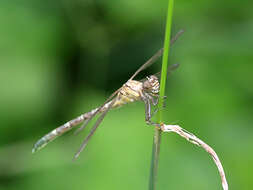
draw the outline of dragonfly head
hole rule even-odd
[[[148,79],[145,82],[144,80],[143,87],[145,91],[154,95],[158,94],[159,92],[159,87],[160,87],[158,78],[154,75],[152,75],[146,78]]]

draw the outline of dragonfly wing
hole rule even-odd
[[[129,80],[131,80],[140,72],[150,66],[161,56],[163,52],[163,48],[162,48],[145,63],[134,73]],[[120,88],[114,92],[104,103],[105,104],[101,105],[98,109],[91,117],[87,119],[83,125],[75,131],[75,134],[77,134],[84,129],[92,118],[100,112],[100,111],[105,105],[107,103],[122,89]],[[181,30],[170,40],[171,45],[175,43],[175,42],[181,35],[181,34],[185,31]]]
[[[59,127],[49,133],[43,137],[34,145],[33,152],[34,152],[42,148],[57,137],[76,126],[77,125],[84,120],[83,116],[81,116],[77,118],[68,122],[62,126]],[[114,100],[112,100],[116,94],[120,91],[122,87],[121,87],[112,94],[104,103],[104,104],[100,106],[97,110],[86,119],[85,118],[85,123],[78,129],[77,133],[84,129],[92,118],[99,113],[104,106],[110,101],[114,102]],[[162,55],[163,49],[160,49],[156,54],[152,56],[149,60],[140,67],[129,80],[132,80],[137,74],[151,65]],[[86,144],[89,139],[93,134],[98,126],[102,121],[106,114],[110,108],[106,108],[105,112],[103,112],[92,129],[91,133],[89,135],[78,152],[75,157],[77,157],[84,148]],[[171,41],[171,45],[176,41],[183,32],[181,29]],[[111,107],[113,103],[111,103],[109,107]]]
[[[90,120],[96,115],[98,114],[96,113],[97,114],[94,113],[91,118],[91,119],[89,119],[85,120],[83,124],[82,124],[80,128],[79,126],[79,128],[75,130],[74,134],[76,135],[84,129],[88,124]]]
[[[112,101],[111,101],[110,105],[108,107],[97,120],[93,127],[92,128],[90,132],[81,145],[79,149],[75,155],[73,159],[74,160],[78,159],[77,158],[84,149],[86,146],[88,142],[95,132],[99,125],[103,120],[105,116],[109,110],[116,100],[116,98]]]
[[[108,98],[107,99],[96,111],[91,117],[86,120],[85,121],[83,125],[75,131],[75,134],[77,134],[84,129],[92,118],[97,115],[106,104],[107,103],[113,98],[114,98],[115,95],[117,95],[117,93],[122,89],[120,88],[117,90]]]
[[[181,65],[177,63],[178,64],[174,64],[170,65],[169,66],[167,70],[167,76],[168,76]],[[159,79],[161,75],[161,72],[159,72],[153,75],[157,76]]]
[[[169,76],[170,75],[172,71],[176,70],[180,65],[181,64],[173,64],[169,66],[167,70],[167,76]],[[156,72],[158,73],[152,74],[154,75],[159,78],[160,78],[161,72]],[[144,78],[139,81],[142,82],[143,82],[147,80],[148,79]]]
[[[146,62],[135,72],[129,80],[131,80],[140,72],[150,66],[155,62],[157,61],[160,56],[161,58],[161,56],[163,53],[163,48],[162,48],[159,50]],[[182,30],[181,30],[175,35],[176,36],[172,38],[170,42],[171,45],[173,45],[177,39],[181,36],[184,31]]]
[[[173,45],[177,40],[184,32],[184,30],[182,29],[178,31],[175,36],[171,39],[170,44],[171,45]]]

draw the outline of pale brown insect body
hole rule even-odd
[[[94,125],[91,129],[88,135],[84,140],[80,148],[73,158],[77,158],[82,150],[85,148],[88,142],[107,113],[111,108],[115,108],[131,102],[138,101],[143,101],[145,105],[145,119],[148,124],[155,124],[150,121],[151,117],[151,104],[155,105],[158,103],[159,83],[157,75],[152,75],[143,80],[139,81],[133,80],[133,79],[137,74],[151,65],[162,55],[164,49],[160,49],[160,50],[138,69],[122,87],[114,92],[107,100],[103,105],[99,107],[81,115],[76,118],[71,120],[63,125],[53,130],[44,136],[36,142],[32,151],[35,152],[42,148],[57,137],[70,130],[74,127],[83,122],[85,123],[76,131],[80,131],[85,128],[91,119],[95,116],[100,113],[101,114]],[[171,46],[183,32],[181,29],[171,41]],[[176,64],[171,66],[168,71],[174,70],[178,65]]]
[[[157,97],[159,92],[159,82],[157,77],[153,75],[150,75],[152,76],[146,78],[148,79],[143,82],[138,81],[134,80],[130,80],[126,83],[125,83],[120,91],[117,96],[117,100],[115,102],[112,106],[112,107],[116,107],[124,105],[124,104],[140,100],[144,100],[142,99],[145,98]],[[148,97],[144,97],[147,96],[148,94]]]
[[[142,82],[134,80],[130,80],[126,83],[125,83],[117,94],[115,98],[107,103],[101,108],[96,108],[87,113],[83,114],[59,127],[50,132],[39,140],[37,142],[34,147],[33,152],[34,152],[42,148],[57,137],[70,130],[82,122],[93,117],[96,112],[101,113],[105,112],[107,109],[121,107],[121,106],[135,101],[139,101],[141,100],[145,102],[145,101],[150,99],[153,103],[154,101],[153,97],[157,98],[159,91],[159,82],[157,77],[152,75],[152,76],[146,78],[148,79],[143,82]],[[149,119],[149,116],[146,116],[146,120]]]

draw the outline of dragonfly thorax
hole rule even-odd
[[[160,87],[158,78],[154,75],[150,75],[152,76],[147,77],[147,80],[143,82],[143,89],[147,92],[152,94],[155,95],[159,93],[159,89]]]

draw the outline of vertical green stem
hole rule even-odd
[[[163,106],[165,93],[165,88],[167,75],[168,61],[170,46],[171,27],[172,23],[172,17],[174,0],[169,0],[168,5],[167,17],[166,22],[165,38],[164,43],[164,49],[162,63],[162,68],[160,86],[160,94],[158,106],[157,123],[160,123],[162,120],[162,111],[161,111]],[[157,176],[159,157],[160,148],[161,136],[161,130],[155,128],[155,131],[153,141],[153,149],[152,154],[151,169],[150,173],[149,190],[154,190],[156,189],[157,181]]]

